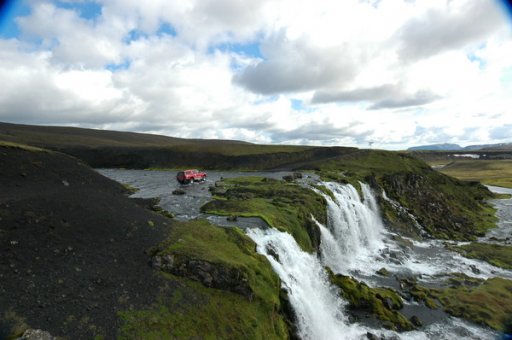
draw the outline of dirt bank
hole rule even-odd
[[[164,282],[149,265],[149,258],[144,251],[164,239],[172,221],[143,208],[136,200],[127,198],[125,190],[121,185],[98,174],[77,159],[58,153],[52,153],[9,147],[0,147],[0,340],[27,326],[47,330],[53,335],[71,339],[90,338],[99,335],[108,339],[115,337],[119,325],[117,311],[133,308],[142,309],[152,304]],[[172,282],[166,281],[166,287],[172,286]]]

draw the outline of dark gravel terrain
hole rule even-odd
[[[147,202],[128,198],[126,191],[121,185],[100,175],[77,159],[59,153],[30,151],[18,148],[0,146],[0,340],[26,327],[43,329],[56,336],[72,339],[93,338],[98,335],[107,339],[115,338],[119,323],[117,311],[148,306],[154,301],[161,287],[170,285],[151,269],[145,250],[163,240],[173,221],[146,209]]]

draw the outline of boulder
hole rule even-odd
[[[376,272],[378,275],[386,277],[389,276],[389,271],[385,268],[383,267]]]
[[[423,325],[420,319],[415,315],[414,315],[408,320],[412,321],[410,322],[417,327],[421,327]]]
[[[57,338],[53,336],[48,332],[40,329],[29,329],[24,332],[22,336],[16,339],[17,340],[57,340]]]

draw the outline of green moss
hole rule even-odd
[[[403,280],[402,283],[410,294],[418,301],[425,301],[427,305],[431,304],[434,309],[437,305],[434,300],[448,313],[454,316],[464,318],[473,322],[490,327],[496,330],[504,331],[510,321],[508,318],[512,313],[512,281],[500,278],[492,278],[487,280],[483,280],[469,277],[463,274],[455,274],[446,281],[443,288],[429,288],[423,287],[413,280]]]
[[[26,322],[25,318],[21,317],[17,313],[10,309],[2,312],[0,322],[1,320],[0,327],[0,338],[5,338],[6,340],[17,339],[22,336],[25,331],[30,328]]]
[[[168,279],[179,283],[179,288],[172,291],[158,305],[146,310],[137,311],[131,310],[120,312],[122,323],[119,339],[188,339],[192,338],[211,339],[288,339],[288,330],[277,308],[271,309],[261,300],[250,301],[235,293],[203,287],[200,283],[166,274]]]
[[[335,174],[337,174],[337,178],[346,180],[353,179],[360,181],[364,181],[368,176],[372,176],[376,174],[385,174],[401,172],[414,172],[420,169],[431,169],[427,164],[410,156],[399,152],[395,152],[378,150],[359,150],[356,152],[351,153],[330,161],[318,163],[319,173],[323,178],[330,176],[336,178]]]
[[[173,254],[195,259],[202,259],[211,263],[238,268],[248,275],[249,284],[256,296],[274,304],[278,304],[279,279],[271,268],[265,257],[256,253],[256,244],[238,228],[223,228],[214,226],[203,220],[196,220],[185,223],[181,223],[171,231],[169,238],[159,246],[159,255]]]
[[[512,198],[512,194],[495,193],[494,194],[496,199],[510,199]]]
[[[322,223],[326,223],[326,203],[323,197],[309,189],[304,188],[295,183],[291,183],[258,177],[242,177],[244,178],[226,179],[223,186],[226,190],[217,194],[224,199],[215,199],[202,207],[203,212],[220,215],[233,215],[245,217],[260,217],[271,226],[279,230],[289,232],[296,240],[303,250],[311,252],[316,250],[319,240],[319,231],[310,218],[311,214]]]
[[[418,302],[422,302],[428,307],[432,309],[436,309],[440,306],[436,303],[436,299],[431,295],[430,289],[420,286],[415,280],[409,279],[404,279],[400,281],[402,286],[406,288],[405,289],[411,296],[414,300]]]
[[[328,267],[327,269],[330,280],[335,285],[340,288],[341,296],[348,301],[351,309],[356,310],[361,310],[366,311],[372,314],[382,321],[384,327],[390,328],[396,330],[405,331],[414,329],[414,325],[402,314],[398,310],[403,307],[403,302],[399,295],[393,290],[389,288],[371,288],[364,283],[358,281],[351,277],[333,273]]]
[[[131,186],[130,184],[122,183],[121,185],[127,190],[130,195],[135,193],[139,191],[141,189]]]
[[[148,251],[154,255],[166,255],[171,254],[177,258],[186,258],[191,261],[203,261],[219,267],[234,268],[244,275],[253,294],[250,298],[232,291],[207,287],[197,281],[167,273],[162,273],[175,288],[163,292],[157,304],[145,310],[126,310],[119,314],[122,320],[121,339],[136,338],[153,339],[180,338],[250,338],[259,339],[288,337],[288,328],[281,312],[280,293],[280,281],[265,257],[256,252],[254,242],[237,228],[222,228],[214,226],[203,220],[195,220],[185,223],[177,223],[170,232],[168,239],[156,248]]]
[[[460,252],[463,256],[467,257],[481,260],[486,261],[496,266],[507,269],[512,269],[512,246],[511,246],[475,242],[466,245],[451,247],[450,249]]]
[[[417,217],[421,225],[434,237],[461,240],[471,240],[482,235],[489,229],[495,226],[497,221],[494,208],[484,200],[494,197],[488,189],[477,183],[463,182],[432,170],[426,163],[405,153],[374,150],[361,150],[356,152],[349,153],[332,160],[315,164],[321,177],[325,179],[336,177],[338,181],[354,184],[358,181],[366,182],[385,190],[389,198],[398,202],[412,214]],[[406,235],[413,236],[420,231],[411,229],[411,221],[397,213],[384,199],[379,201],[385,218],[391,225]]]
[[[151,210],[152,210],[163,216],[167,217],[168,218],[174,218],[175,216],[174,214],[166,210],[165,210],[161,207],[155,204],[156,205],[151,206]]]
[[[330,190],[326,187],[322,185],[318,185],[312,184],[313,187],[331,198],[333,200],[335,200],[335,197],[331,190]]]
[[[481,282],[478,286],[469,286],[465,284],[453,286],[449,288],[432,290],[432,295],[436,297],[441,303],[445,311],[452,315],[465,318],[474,322],[485,325],[497,330],[504,331],[508,316],[512,315],[512,281],[499,278],[492,278]]]
[[[51,152],[48,150],[36,147],[23,144],[5,141],[0,141],[0,147],[12,148],[19,149],[32,152]]]

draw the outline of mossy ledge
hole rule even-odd
[[[229,216],[260,217],[272,227],[291,234],[304,251],[313,252],[318,249],[320,242],[320,232],[318,227],[311,218],[311,215],[321,223],[327,223],[326,200],[320,195],[309,189],[302,187],[294,182],[257,177],[244,177],[240,178],[226,179],[222,182],[222,190],[216,190],[214,200],[204,205],[201,210],[206,213]]]
[[[477,259],[485,261],[493,265],[506,269],[512,269],[512,246],[487,243],[475,242],[459,246],[451,246],[450,249],[456,251],[460,253],[465,257]]]
[[[394,330],[401,331],[407,331],[415,329],[414,324],[398,311],[404,306],[401,298],[393,289],[387,288],[372,288],[362,282],[358,281],[352,277],[339,274],[334,274],[330,268],[326,267],[331,283],[340,288],[340,293],[343,298],[349,302],[349,312],[365,312],[375,316],[381,323],[383,327]]]
[[[509,330],[512,326],[512,280],[505,279],[496,277],[485,280],[477,279],[469,277],[463,274],[454,274],[444,282],[444,287],[438,288],[428,288],[421,286],[415,279],[401,279],[401,285],[406,293],[411,295],[414,300],[418,301],[422,301],[431,308],[438,308],[440,305],[447,313],[456,317],[460,317],[481,325],[487,326],[499,331],[504,331]]]
[[[169,238],[156,247],[146,250],[152,258],[152,266],[166,278],[173,289],[163,290],[158,302],[151,308],[144,310],[126,310],[119,313],[122,320],[121,339],[142,338],[146,339],[207,337],[213,334],[219,338],[228,338],[281,339],[289,337],[289,329],[284,307],[281,303],[280,281],[265,258],[256,252],[254,242],[237,228],[222,228],[214,226],[203,220],[195,220],[189,222],[176,224],[170,233]]]
[[[435,171],[422,161],[404,153],[374,150],[358,150],[360,151],[340,156],[335,159],[310,165],[325,180],[349,183],[358,188],[358,181],[366,182],[371,185],[378,196],[384,219],[388,226],[403,235],[417,238],[422,237],[425,231],[432,237],[441,239],[464,240],[473,240],[479,236],[483,236],[488,229],[495,227],[497,220],[494,209],[486,200],[495,196],[484,186],[476,182],[464,182]],[[404,211],[398,211],[382,195],[383,189],[389,198],[403,207]],[[411,216],[415,217],[424,230],[414,226]]]

